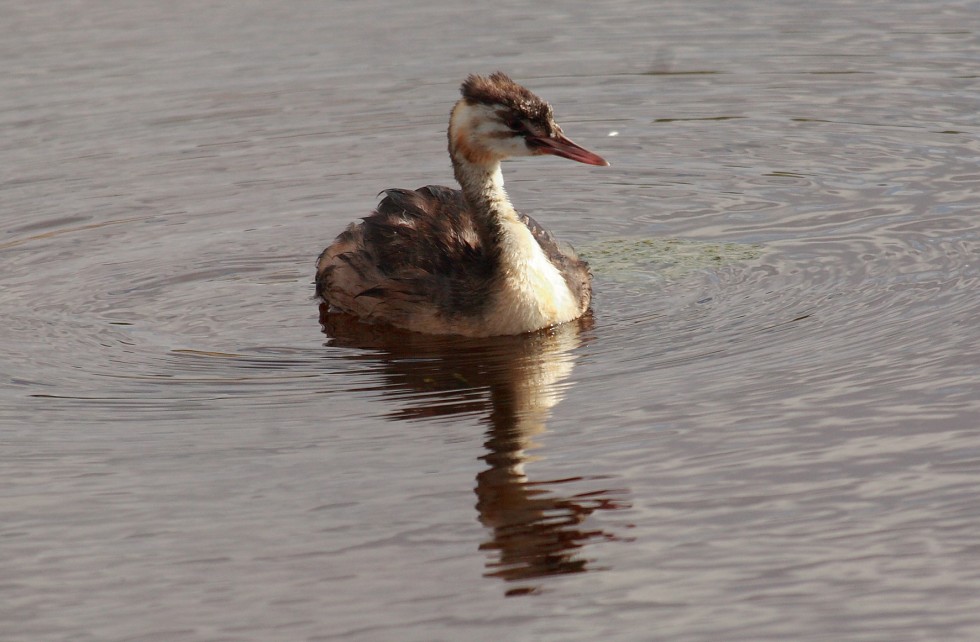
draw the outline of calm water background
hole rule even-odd
[[[980,2],[629,2],[462,5],[439,2],[89,2],[2,2],[0,24],[0,635],[3,640],[944,640],[980,638],[980,224]],[[500,68],[552,101],[568,135],[612,160],[606,169],[541,158],[508,163],[505,172],[514,203],[583,248],[657,238],[752,249],[678,269],[669,256],[597,271],[593,318],[534,337],[464,344],[321,327],[311,285],[314,257],[347,222],[367,213],[382,188],[451,182],[443,130],[462,77]]]

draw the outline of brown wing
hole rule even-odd
[[[317,295],[333,307],[367,319],[408,327],[416,325],[412,320],[479,315],[490,297],[498,266],[497,253],[481,246],[460,191],[440,186],[427,186],[414,191],[398,189],[387,190],[376,211],[360,223],[351,225],[319,257],[316,277]]]

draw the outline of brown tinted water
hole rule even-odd
[[[113,2],[3,3],[0,37],[0,635],[3,640],[940,640],[980,638],[980,329],[979,8],[975,2],[626,2],[565,5],[411,3]],[[463,76],[502,68],[552,102],[567,134],[612,161],[610,168],[589,168],[553,159],[518,160],[504,166],[512,199],[591,258],[596,272],[594,314],[581,322],[529,337],[463,342],[364,330],[320,315],[312,294],[313,260],[344,224],[370,211],[379,189],[451,182],[443,130]]]

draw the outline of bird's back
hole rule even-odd
[[[316,285],[317,295],[336,309],[353,314],[368,321],[383,322],[422,332],[447,332],[446,324],[461,317],[479,317],[490,301],[497,273],[498,256],[494,249],[482,246],[473,223],[472,215],[460,191],[440,186],[427,186],[417,190],[389,189],[373,214],[347,228],[320,256],[317,266]]]

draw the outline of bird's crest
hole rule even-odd
[[[525,117],[532,120],[547,122],[553,119],[552,107],[529,90],[515,82],[503,72],[497,71],[489,76],[469,75],[462,85],[460,90],[464,100],[471,104],[480,103],[488,105],[502,105],[521,113]]]

